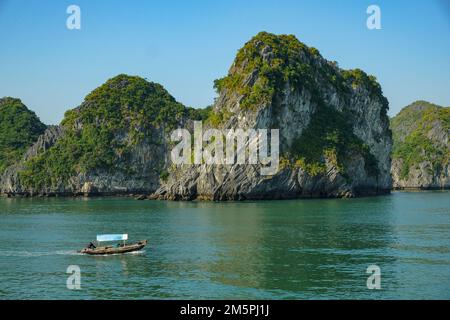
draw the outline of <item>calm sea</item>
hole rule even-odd
[[[395,192],[391,195],[371,198],[215,203],[191,202],[138,201],[126,198],[67,199],[63,198],[29,199],[0,199],[0,299],[257,299],[450,299],[450,192]],[[80,255],[76,252],[101,233],[128,233],[131,240],[148,239],[149,245],[144,251],[129,254],[96,257]],[[372,265],[380,267],[380,290],[367,288],[367,268]],[[80,290],[67,289],[68,269],[72,264],[80,268]]]

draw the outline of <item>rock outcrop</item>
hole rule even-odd
[[[148,82],[142,78],[123,75],[119,75],[93,91],[78,108],[66,112],[64,120],[59,126],[50,126],[26,152],[20,162],[6,169],[1,178],[0,189],[2,193],[12,195],[99,195],[152,193],[159,186],[160,176],[166,164],[167,148],[165,134],[171,127],[182,125],[188,114],[193,112],[177,102],[160,85]]]
[[[0,98],[0,175],[9,166],[20,160],[24,153],[46,129],[46,125],[41,122],[34,112],[30,111],[21,101],[20,99],[9,97]]]
[[[41,194],[56,195],[150,194],[153,199],[192,200],[196,199],[213,200],[277,199],[308,197],[349,197],[387,193],[391,188],[390,164],[391,136],[387,114],[388,104],[376,79],[360,70],[342,70],[333,62],[325,60],[316,49],[308,47],[292,36],[284,35],[279,36],[263,32],[253,38],[240,50],[227,76],[214,82],[219,95],[212,109],[194,110],[182,106],[160,86],[140,78],[121,75],[111,79],[88,95],[80,107],[67,112],[60,126],[50,127],[26,153],[22,161],[8,168],[1,178],[0,189],[2,193],[33,195]],[[270,129],[279,129],[280,157],[277,170],[269,174],[262,174],[265,165],[260,163],[227,164],[219,163],[177,164],[171,163],[171,152],[176,143],[170,140],[173,129],[182,128],[192,131],[196,120],[203,120],[203,129]],[[244,145],[249,148],[256,142],[249,137]]]
[[[275,199],[307,197],[348,197],[389,192],[391,186],[390,167],[391,137],[387,115],[388,103],[374,77],[367,75],[360,70],[343,71],[335,63],[324,60],[316,49],[307,47],[292,36],[278,36],[262,32],[252,39],[240,50],[227,76],[215,82],[219,95],[209,119],[204,124],[206,128],[279,129],[281,161],[279,171],[273,175],[265,176],[260,174],[261,165],[251,164],[219,165],[200,164],[196,165],[173,165],[169,167],[169,177],[151,198],[184,200],[199,199],[220,200]]]
[[[450,109],[435,105],[425,101],[417,101],[403,109],[400,113],[391,120],[391,125],[394,143],[392,166],[393,187],[396,189],[446,189],[450,188],[450,147],[449,143],[450,127]]]
[[[43,153],[54,145],[57,140],[62,136],[62,128],[59,126],[48,126],[42,135],[38,137],[36,142],[23,153],[22,160],[8,167],[0,176],[0,188],[1,193],[11,195],[24,195],[28,194],[27,189],[22,186],[18,176],[20,171],[24,170],[24,163]]]

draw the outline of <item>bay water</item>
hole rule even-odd
[[[0,299],[450,299],[450,191],[432,191],[427,192],[394,192],[390,195],[355,199],[327,199],[247,202],[195,202],[139,201],[129,198],[0,198]],[[123,255],[95,256],[82,255],[76,252],[102,233],[128,233],[131,241],[145,239],[150,242],[144,250]],[[72,274],[67,272],[69,266],[78,266],[80,271],[80,290],[72,290],[67,287],[67,280]],[[380,269],[380,289],[369,289],[366,282],[372,273],[367,273],[368,267],[374,265]]]

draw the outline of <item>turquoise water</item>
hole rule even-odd
[[[276,201],[228,203],[141,201],[123,198],[71,199],[54,198],[42,199],[0,199],[0,299],[7,299],[195,299],[450,299],[450,192],[395,192],[389,196],[355,199]],[[131,240],[148,239],[150,245],[141,252],[129,254],[97,257],[80,255],[76,251],[95,238],[97,233],[129,233]],[[69,290],[66,285],[68,265],[79,265],[81,272],[81,290]],[[381,268],[381,290],[367,289],[367,267],[374,264]]]

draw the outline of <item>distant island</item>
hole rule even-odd
[[[139,195],[139,199],[202,200],[228,200],[351,197],[389,193],[392,188],[449,189],[449,109],[420,101],[405,108],[391,121],[387,115],[388,103],[376,78],[358,69],[342,70],[337,63],[325,60],[316,49],[305,45],[291,35],[277,35],[261,32],[247,42],[239,51],[226,77],[216,80],[214,84],[218,94],[213,106],[201,109],[188,108],[175,100],[162,86],[139,77],[122,74],[110,79],[87,95],[80,106],[66,112],[60,126],[45,126],[19,99],[7,97],[0,99],[0,193],[7,196]],[[257,164],[209,165],[176,165],[170,162],[170,151],[173,145],[169,134],[176,128],[192,129],[194,121],[202,121],[204,128],[280,129],[280,159],[278,173],[268,176],[261,175]]]
[[[430,189],[446,189],[450,188],[450,147],[449,143],[450,123],[450,107],[445,108],[425,101],[417,101],[402,109],[400,113],[391,120],[391,125],[394,143],[392,158],[392,165],[393,187],[396,189],[407,189],[411,188]]]

